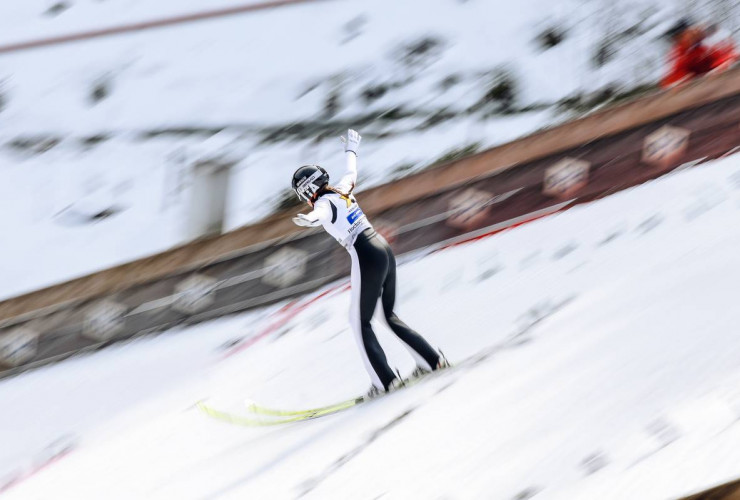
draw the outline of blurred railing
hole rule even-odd
[[[298,4],[321,1],[323,0],[268,0],[258,3],[251,3],[159,18],[157,19],[107,27],[93,30],[76,32],[0,45],[0,54],[9,53],[69,43],[98,38],[137,32],[176,25],[208,20]]]
[[[725,154],[740,145],[740,72],[734,71],[669,92],[652,95],[518,140],[508,144],[358,194],[358,198],[374,224],[401,254],[494,232],[655,178],[677,167]],[[322,232],[298,230],[290,221],[291,213],[278,214],[262,222],[213,238],[205,239],[153,256],[0,303],[0,377],[57,359],[178,324],[196,322],[270,303],[306,292],[349,274],[349,261],[344,250]]]
[[[740,480],[736,480],[707,490],[681,499],[679,500],[740,500]]]

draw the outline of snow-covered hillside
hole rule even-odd
[[[164,250],[183,241],[189,178],[184,167],[204,141],[220,131],[223,143],[235,145],[240,160],[233,175],[227,225],[230,229],[258,220],[276,209],[295,167],[308,162],[325,164],[334,174],[341,167],[336,138],[349,124],[364,132],[360,189],[402,176],[463,150],[468,152],[505,142],[570,117],[606,89],[630,89],[654,82],[660,75],[666,48],[659,36],[686,9],[683,1],[661,0],[625,2],[525,0],[512,9],[491,1],[426,0],[411,2],[325,1],[44,48],[0,55],[0,182],[4,210],[0,216],[3,244],[0,261],[9,262],[0,297],[7,297]],[[53,3],[39,0],[30,2],[6,2],[0,8],[1,38],[5,43],[236,4],[223,2],[118,0],[61,2],[70,7],[53,15],[43,14]],[[550,49],[543,46],[537,38],[552,27],[563,39]],[[20,258],[33,266],[18,266]]]
[[[49,133],[87,135],[121,131],[149,131],[164,127],[202,127],[246,124],[258,127],[332,118],[336,112],[345,118],[384,113],[396,106],[432,110],[473,105],[484,95],[499,69],[509,70],[517,88],[515,104],[522,106],[553,102],[575,92],[594,90],[608,82],[641,83],[654,81],[665,48],[655,42],[665,25],[670,4],[633,2],[614,12],[616,30],[637,27],[624,44],[622,54],[602,69],[591,63],[598,43],[609,34],[599,18],[600,2],[528,0],[515,9],[503,9],[493,2],[438,0],[423,2],[396,2],[385,0],[368,5],[357,2],[321,2],[42,49],[7,54],[2,57],[3,73],[9,76],[3,121],[13,135]],[[535,40],[543,29],[554,24],[568,30],[560,44],[546,51]],[[102,80],[109,82],[107,96],[92,96],[93,86]],[[335,87],[339,87],[335,108],[326,103]],[[640,55],[628,44],[631,40],[641,48]],[[72,16],[73,9],[58,18]]]
[[[380,400],[319,420],[266,429],[233,426],[207,417],[192,406],[203,397],[222,408],[245,412],[245,397],[274,406],[300,408],[336,401],[363,392],[369,383],[345,320],[350,294],[338,290],[289,318],[276,306],[121,345],[0,382],[0,399],[9,410],[0,414],[0,477],[20,479],[5,495],[8,500],[58,498],[60,493],[79,499],[373,498],[616,499],[667,500],[740,474],[740,350],[736,326],[740,320],[735,291],[740,277],[740,156],[734,156],[682,172],[498,235],[409,261],[399,268],[400,314],[456,362],[487,351],[490,355],[477,363],[469,363]],[[413,368],[410,356],[380,325],[378,331],[392,363],[405,374]],[[255,338],[283,320],[285,324],[247,348],[233,347],[233,340]],[[32,474],[59,447],[70,452],[45,469]]]

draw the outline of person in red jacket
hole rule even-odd
[[[707,35],[717,29],[715,28],[706,29],[699,26],[691,26],[680,24],[672,34],[673,46],[669,55],[670,70],[660,83],[662,87],[669,88],[694,78],[716,71],[724,70],[736,62],[737,56],[732,40],[726,39],[714,44],[706,43]]]
[[[709,42],[709,39],[714,35],[718,33],[719,29],[718,25],[712,25],[707,31],[707,38],[706,42],[710,45],[714,60],[714,70],[723,70],[728,68],[738,61],[738,54],[735,48],[732,38],[728,37],[723,37],[713,43]]]

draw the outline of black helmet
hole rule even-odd
[[[317,165],[306,165],[297,169],[292,178],[292,187],[301,201],[310,202],[314,201],[314,197],[318,191],[329,183],[329,176],[325,169]]]

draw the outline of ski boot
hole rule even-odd
[[[445,369],[451,367],[451,365],[447,359],[441,351],[438,351],[438,360],[432,371],[435,371]],[[417,365],[417,366],[412,372],[409,378],[411,380],[422,377],[432,372],[430,370],[423,367]]]
[[[435,371],[444,369],[449,368],[452,366],[449,362],[446,357],[441,350],[439,352],[438,350],[439,358],[439,359],[436,366],[435,367]]]
[[[373,385],[366,394],[365,397],[366,400],[376,398],[385,395],[401,388],[405,385],[404,381],[399,378],[394,378],[392,382],[389,385],[387,389],[379,388]]]

